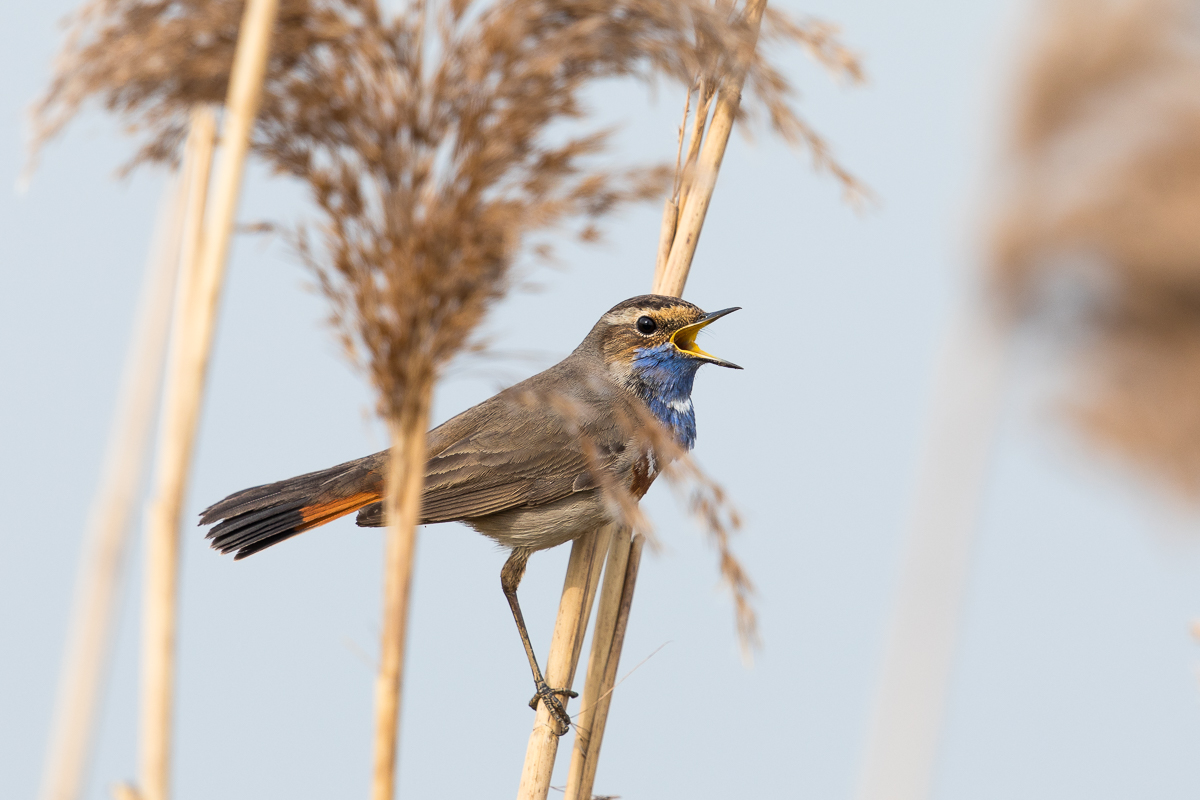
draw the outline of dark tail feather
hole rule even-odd
[[[293,536],[380,501],[383,482],[382,467],[386,460],[385,451],[324,470],[238,492],[215,504],[201,513],[201,525],[219,522],[207,534],[213,548],[225,553],[236,552],[235,559],[241,559]]]
[[[356,525],[363,527],[385,527],[385,523],[383,517],[383,502],[377,502],[359,510],[356,519]]]

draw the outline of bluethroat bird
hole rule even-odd
[[[517,590],[531,553],[561,544],[621,519],[620,504],[611,500],[613,488],[639,501],[673,453],[692,448],[697,433],[691,393],[696,370],[705,363],[741,369],[698,348],[695,339],[700,329],[738,308],[706,313],[689,302],[667,296],[643,295],[622,302],[603,315],[575,351],[556,365],[455,416],[430,432],[420,523],[461,521],[512,551],[501,571],[501,581],[531,667],[537,692],[530,705],[545,702],[564,733],[570,723],[558,695],[575,696],[568,690],[548,687],[539,668],[518,603]],[[214,548],[240,559],[356,510],[358,526],[384,527],[383,498],[388,452],[383,451],[331,468],[235,493],[202,512],[201,524],[218,523],[207,534]]]

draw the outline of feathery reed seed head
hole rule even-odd
[[[1070,322],[1079,375],[1069,400],[1073,417],[1096,443],[1144,466],[1185,492],[1200,495],[1200,282],[1200,70],[1200,17],[1194,4],[1175,0],[1057,0],[1043,16],[1044,24],[1028,57],[1012,139],[1010,182],[994,232],[995,283],[1015,319]]]
[[[625,202],[660,194],[668,178],[662,167],[619,172],[587,169],[585,162],[605,148],[608,132],[590,132],[553,145],[544,136],[550,124],[585,116],[578,92],[592,79],[627,75],[650,83],[663,76],[688,85],[700,75],[715,85],[739,57],[748,63],[746,88],[783,138],[810,145],[818,162],[851,181],[829,157],[824,144],[794,112],[788,80],[756,50],[740,15],[702,0],[510,0],[479,6],[463,0],[439,4],[417,3],[392,16],[370,0],[284,0],[278,14],[253,148],[275,171],[304,181],[321,213],[317,224],[297,231],[298,248],[332,302],[345,342],[355,354],[365,351],[385,415],[392,416],[412,386],[430,386],[438,370],[460,348],[490,302],[504,294],[509,267],[528,234],[575,222],[582,238],[595,238],[595,222]],[[143,138],[133,163],[176,159],[192,106],[223,100],[242,11],[241,2],[95,0],[74,19],[55,79],[36,113],[36,143],[53,136],[89,97],[97,97]],[[823,63],[854,80],[861,75],[856,59],[836,42],[832,27],[771,13],[763,37],[802,45]]]

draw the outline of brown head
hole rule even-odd
[[[706,352],[696,344],[696,334],[713,321],[738,309],[730,308],[708,313],[691,303],[678,298],[659,295],[642,295],[619,303],[602,316],[579,349],[601,357],[611,377],[625,385],[635,382],[656,384],[676,382],[676,378],[685,380],[690,393],[691,377],[704,362],[737,369],[737,365]]]

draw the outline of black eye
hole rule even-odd
[[[641,316],[636,323],[636,327],[639,332],[644,335],[649,335],[655,332],[657,328],[657,323],[651,318],[647,316]]]

